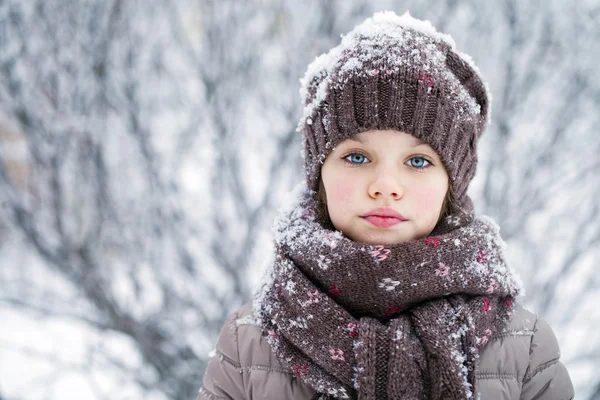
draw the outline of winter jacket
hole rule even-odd
[[[574,389],[566,368],[560,361],[560,350],[554,333],[547,322],[515,303],[515,313],[503,332],[493,336],[480,354],[477,382],[481,400],[565,400],[574,398]],[[282,365],[274,355],[266,339],[262,337],[261,328],[252,321],[252,303],[247,303],[228,318],[219,336],[214,355],[209,361],[197,400],[214,399],[256,400],[311,399],[315,391]]]

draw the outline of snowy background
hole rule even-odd
[[[548,320],[555,330],[580,399],[600,399],[600,275],[597,268],[600,257],[600,75],[600,1],[518,0],[373,1],[107,0],[0,0],[0,400],[60,399],[194,399],[206,362],[226,315],[250,298],[271,255],[270,226],[282,198],[302,177],[301,136],[295,129],[300,114],[299,81],[310,61],[340,42],[340,36],[377,11],[388,9],[430,20],[438,29],[453,36],[459,50],[472,55],[493,93],[492,122],[480,143],[480,168],[470,191],[478,211],[496,218],[509,245],[511,262],[521,274],[528,291],[522,302]]]

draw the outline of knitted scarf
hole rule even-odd
[[[513,297],[520,292],[520,280],[505,263],[504,246],[497,226],[490,218],[475,218],[472,214],[455,215],[445,219],[440,234],[396,245],[371,245],[352,241],[337,231],[327,229],[317,220],[315,194],[304,187],[298,190],[289,210],[281,212],[274,225],[276,257],[267,279],[254,302],[254,313],[275,354],[297,376],[318,391],[314,398],[330,398],[371,400],[400,399],[476,399],[476,374],[478,353],[492,336],[503,328],[511,313]]]

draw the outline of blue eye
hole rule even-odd
[[[368,162],[368,158],[362,154],[360,153],[350,153],[342,159],[346,160],[352,164],[363,164]]]
[[[420,169],[424,169],[425,168],[429,165],[431,165],[431,163],[423,157],[419,156],[415,156],[408,160],[406,164],[414,168]]]

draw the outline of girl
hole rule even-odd
[[[550,326],[514,301],[521,291],[520,281],[506,261],[500,230],[491,219],[474,215],[472,204],[466,193],[477,164],[476,146],[489,118],[489,93],[470,57],[456,51],[452,38],[437,32],[429,22],[385,12],[376,14],[345,36],[340,44],[309,65],[301,91],[305,106],[300,128],[304,134],[306,183],[297,189],[275,223],[276,257],[268,278],[256,298],[231,316],[220,334],[214,358],[210,359],[198,399],[544,399],[571,399],[574,395],[571,380],[559,357],[559,347]]]

